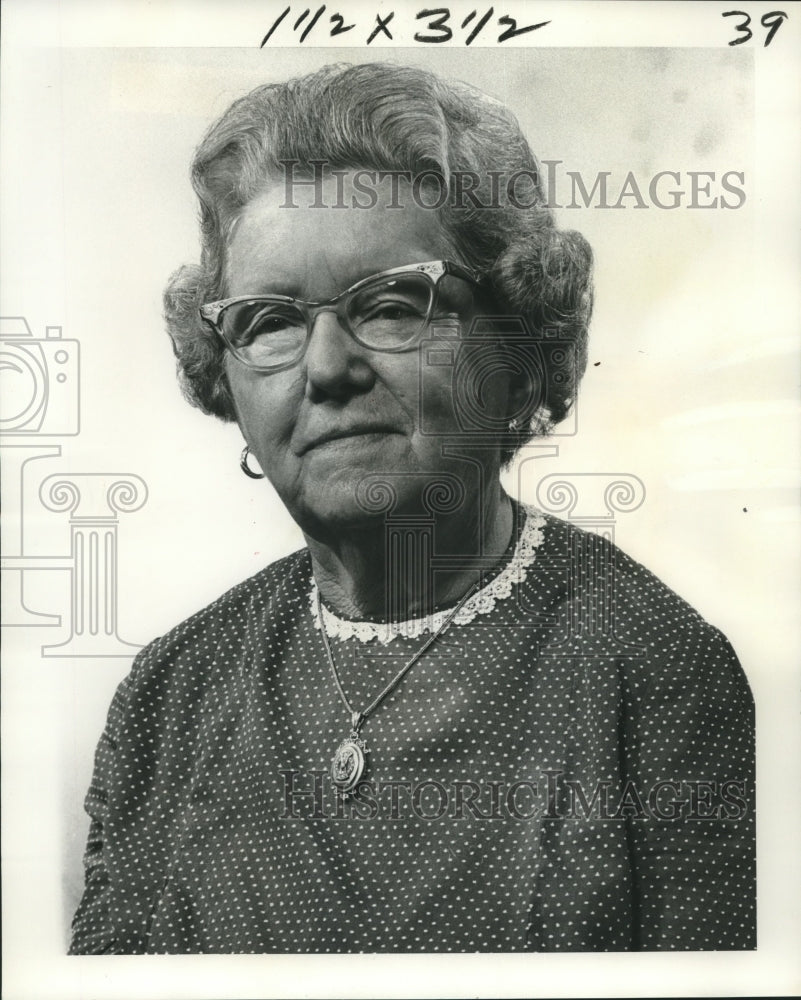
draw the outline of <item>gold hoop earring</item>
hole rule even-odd
[[[255,472],[248,466],[249,446],[246,444],[242,452],[241,452],[239,464],[241,469],[249,478],[258,480],[265,478],[264,473],[259,472]]]

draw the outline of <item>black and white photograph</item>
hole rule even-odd
[[[799,32],[797,12],[767,5],[607,3],[420,6],[411,3],[120,5],[8,4],[3,52],[2,308],[4,956],[8,997],[782,995],[801,987],[797,957],[799,700]]]

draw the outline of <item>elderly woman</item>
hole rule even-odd
[[[518,450],[567,415],[585,364],[592,254],[581,235],[556,229],[529,146],[508,110],[475,90],[408,67],[331,67],[289,83],[262,86],[233,104],[203,139],[191,175],[201,206],[202,261],[173,275],[164,300],[185,394],[201,410],[238,424],[246,443],[240,462],[247,475],[267,478],[305,535],[308,547],[268,567],[142,650],[113,700],[86,802],[91,817],[85,893],[73,923],[72,953],[325,952],[739,949],[754,947],[753,722],[749,686],[726,639],[657,579],[604,540],[517,503],[502,490],[498,475]]]

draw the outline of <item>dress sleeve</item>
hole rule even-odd
[[[635,948],[642,950],[743,950],[756,948],[756,929],[754,705],[748,683],[731,645],[720,633],[706,625],[646,677],[633,679],[626,694],[626,787],[648,797],[645,803],[634,802],[627,823],[635,905]]]
[[[117,943],[109,905],[111,889],[105,857],[105,834],[108,815],[108,802],[113,776],[118,737],[127,704],[130,677],[126,677],[118,687],[109,710],[106,725],[95,752],[93,776],[83,805],[91,820],[84,858],[84,891],[73,920],[69,955],[89,955],[112,954],[117,953]]]

